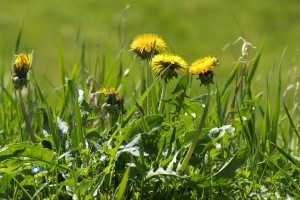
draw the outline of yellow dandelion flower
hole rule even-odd
[[[155,56],[154,56],[151,62],[151,67],[154,72],[161,73],[167,68],[168,68],[164,73],[162,76],[166,83],[174,77],[176,77],[177,79],[178,75],[177,72],[175,70],[185,71],[187,67],[187,63],[180,57],[176,55],[168,54],[160,54]]]
[[[207,86],[214,83],[213,82],[214,73],[212,70],[214,66],[218,65],[218,59],[214,57],[208,56],[201,59],[196,60],[190,67],[189,70],[190,73],[194,75],[199,75],[199,78],[201,82],[200,86],[203,85]]]
[[[142,59],[150,58],[152,51],[154,51],[153,53],[154,55],[164,53],[166,48],[166,44],[164,41],[159,35],[155,34],[142,34],[137,36],[136,36],[131,45],[130,46],[130,51],[134,52],[134,53]]]
[[[107,88],[103,88],[102,91],[102,93],[106,96],[109,94],[113,94],[117,95],[120,93],[116,90],[114,90],[116,89],[112,87],[108,89]]]
[[[18,54],[17,56],[16,54],[15,63],[15,67],[20,70],[27,70],[27,72],[30,68],[30,56],[31,58],[30,54]]]
[[[218,59],[214,57],[208,56],[201,59],[196,60],[190,67],[189,70],[190,73],[195,75],[204,74],[207,72],[212,70],[212,68],[218,64]]]
[[[102,89],[102,93],[104,94],[107,99],[115,98],[117,102],[118,101],[122,101],[123,100],[123,96],[120,92],[119,94],[119,91],[115,90],[116,89],[112,87],[108,89],[104,88]],[[113,96],[115,97],[112,97]]]

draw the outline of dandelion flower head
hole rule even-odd
[[[102,91],[102,93],[106,96],[109,94],[113,94],[117,96],[120,94],[117,90],[114,90],[116,89],[112,87],[108,89],[107,88],[103,88]]]
[[[208,56],[201,59],[196,60],[190,67],[189,70],[190,73],[194,75],[199,75],[199,78],[201,82],[200,86],[202,85],[209,86],[209,85],[214,83],[213,80],[214,74],[213,70],[212,70],[214,66],[218,65],[218,59],[214,57]]]
[[[120,93],[118,92],[120,91],[114,90],[116,89],[112,87],[108,89],[107,88],[103,88],[102,91],[103,95],[104,94],[106,98],[106,102],[110,104],[116,104],[121,103],[124,99],[123,95]]]
[[[166,44],[164,41],[159,35],[155,34],[143,34],[136,36],[131,45],[130,46],[130,51],[134,52],[134,53],[142,59],[150,58],[152,53],[152,50],[154,55],[164,53],[166,48]]]
[[[177,72],[175,70],[185,71],[187,67],[187,63],[180,57],[176,55],[170,54],[161,54],[154,56],[151,62],[151,67],[154,72],[161,73],[167,68],[168,68],[164,73],[162,76],[162,78],[166,81],[164,82],[168,82],[174,77],[176,77],[177,79],[178,75]]]
[[[189,71],[191,74],[196,75],[204,74],[209,71],[212,71],[212,68],[218,64],[218,59],[214,57],[208,56],[197,60],[190,66]]]
[[[24,70],[28,71],[30,68],[30,56],[31,58],[30,54],[22,54],[24,53],[16,55],[15,62],[15,64],[14,62],[16,68],[20,70]]]

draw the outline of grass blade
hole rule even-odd
[[[18,34],[17,41],[16,39],[14,54],[17,54],[18,52],[20,43],[23,30],[23,23]]]
[[[257,69],[261,55],[263,48],[263,43],[262,43],[259,50],[258,54],[256,56],[254,63],[252,67],[252,69],[248,77],[247,81],[250,86],[252,81],[252,80]]]
[[[120,200],[125,199],[123,198],[126,190],[128,178],[129,177],[130,167],[128,167],[124,173],[120,184],[118,188],[117,198],[115,199]]]
[[[224,90],[223,88],[221,95],[222,97],[229,88],[230,83],[231,84],[234,79],[237,72],[239,68],[239,63],[237,63],[232,71],[229,76],[229,77],[226,82],[224,86]]]
[[[289,120],[290,124],[291,125],[293,130],[297,136],[300,141],[300,136],[296,128],[290,115],[286,105],[284,101],[283,102],[284,108]]]
[[[157,77],[154,81],[147,89],[142,95],[139,99],[137,103],[138,105],[142,105],[144,100],[145,100],[148,94],[154,86],[159,79],[169,67],[168,67],[158,76]],[[130,111],[129,113],[124,120],[122,124],[122,127],[126,125],[129,121],[130,119],[138,108],[137,106],[134,106]]]
[[[275,144],[273,143],[269,143],[272,144],[275,148],[276,146],[276,148],[283,156],[289,160],[295,165],[300,168],[300,163],[299,161],[295,159],[281,148]]]

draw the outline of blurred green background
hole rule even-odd
[[[125,44],[124,59],[124,69],[137,64],[131,53],[127,51],[132,40],[137,34],[146,33],[156,33],[162,36],[172,50],[177,54],[183,57],[189,64],[198,58],[208,55],[217,56],[220,60],[220,65],[216,71],[220,83],[223,77],[228,75],[241,53],[242,42],[232,45],[242,34],[250,42],[258,48],[264,39],[264,49],[258,71],[257,81],[258,85],[265,82],[268,73],[274,61],[279,62],[283,51],[287,47],[283,62],[283,79],[286,84],[294,78],[294,71],[299,64],[300,36],[300,0],[254,0],[250,1],[206,0],[90,0],[61,1],[57,0],[28,0],[24,1],[14,0],[0,0],[0,44],[1,68],[9,68],[12,61],[15,42],[20,29],[23,23],[23,33],[19,52],[30,52],[34,50],[34,61],[33,66],[38,81],[47,85],[45,78],[49,79],[55,86],[59,86],[59,49],[61,45],[65,67],[70,71],[76,61],[80,63],[80,50],[84,40],[87,52],[87,57],[91,65],[95,64],[97,55],[109,54],[113,61],[121,50],[121,46]],[[0,72],[10,75],[9,70],[2,70]],[[250,50],[250,56],[254,57],[255,51]],[[123,27],[121,32],[119,28],[119,24]],[[133,69],[130,75],[135,76]]]

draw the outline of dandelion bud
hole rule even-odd
[[[29,54],[18,54],[17,56],[16,54],[14,65],[14,74],[12,78],[14,85],[16,89],[21,89],[25,86],[26,88],[28,82],[27,77],[28,71],[30,70],[31,62],[31,55]]]
[[[116,105],[117,103],[117,97],[115,93],[108,93],[105,97],[105,99],[106,103],[112,105]]]
[[[110,88],[110,89],[103,88],[102,91],[105,96],[105,107],[112,109],[120,111],[124,113],[125,111],[123,106],[124,102],[124,98],[122,94],[121,94],[116,90],[114,88]]]

